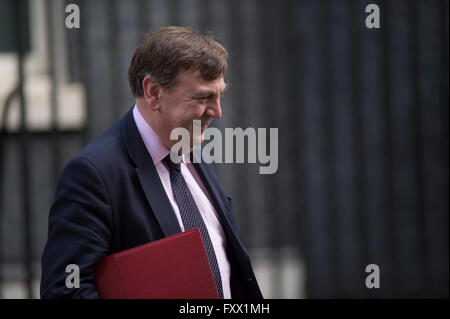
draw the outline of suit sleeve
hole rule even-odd
[[[94,284],[93,265],[107,254],[111,237],[112,217],[110,202],[105,184],[99,172],[88,159],[78,156],[73,159],[62,172],[56,192],[56,197],[49,214],[48,239],[42,257],[41,298],[99,298]],[[66,267],[71,264],[79,266],[80,284],[79,288],[67,288],[65,279],[71,274],[66,272]]]

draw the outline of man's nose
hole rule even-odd
[[[211,117],[218,118],[220,118],[222,115],[221,106],[221,102],[219,97],[217,100],[212,103],[208,106],[207,115]]]

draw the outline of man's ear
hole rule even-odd
[[[157,111],[160,107],[159,98],[162,87],[156,82],[154,82],[148,75],[143,79],[142,84],[143,90],[144,96],[143,96],[145,100],[148,104],[152,110]]]

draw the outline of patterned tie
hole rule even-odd
[[[212,243],[205,224],[192,195],[181,173],[181,164],[176,164],[171,161],[170,154],[162,160],[169,166],[171,184],[176,203],[177,203],[185,230],[188,230],[194,228],[199,228],[208,257],[210,266],[214,279],[219,296],[219,298],[223,299],[223,293],[221,277],[216,257]]]

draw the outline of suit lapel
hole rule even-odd
[[[242,260],[248,260],[248,255],[236,231],[232,225],[228,217],[223,200],[219,193],[220,191],[215,183],[216,179],[215,174],[206,166],[208,165],[202,162],[198,163],[193,162],[196,168],[198,173],[205,185],[212,198],[214,206],[220,217],[222,227],[226,235],[231,249],[240,254]]]
[[[160,179],[151,157],[148,152],[136,126],[133,115],[132,108],[125,116],[122,125],[122,134],[125,145],[131,158],[136,166],[136,173],[145,194],[147,200],[165,236],[181,232],[179,225],[169,200]]]
[[[215,175],[211,171],[204,162],[196,163],[194,161],[194,166],[212,198],[214,206],[216,210],[220,217],[222,226],[226,233],[228,237],[233,236],[238,240],[238,237],[230,221],[226,212],[225,205],[219,193],[220,191],[216,185],[215,181],[216,181]]]

